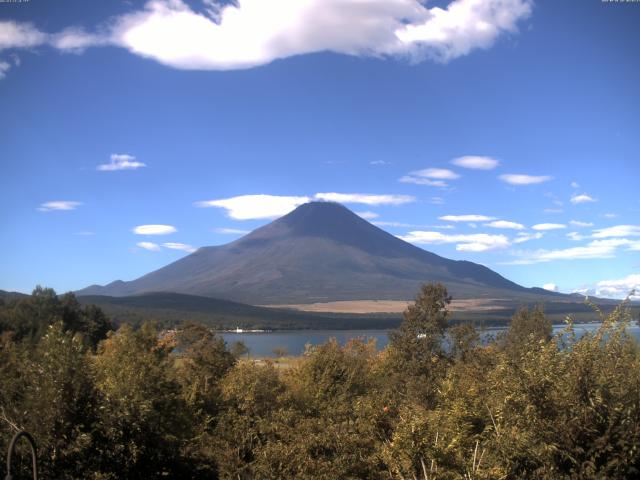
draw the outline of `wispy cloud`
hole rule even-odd
[[[151,242],[138,242],[136,245],[141,248],[151,251],[160,251],[161,249],[159,245],[155,243]]]
[[[525,228],[522,224],[514,222],[502,220],[497,220],[483,225],[493,228],[504,229],[510,229],[521,230]]]
[[[640,225],[618,225],[616,226],[594,230],[593,237],[596,238],[627,237],[632,236],[640,236]]]
[[[146,167],[146,164],[136,161],[136,157],[128,154],[111,154],[110,158],[110,162],[106,164],[101,164],[97,166],[97,170],[102,171],[134,170],[139,168]]]
[[[355,212],[357,215],[364,219],[374,219],[379,217],[379,214],[376,213],[371,211],[361,211],[359,212]]]
[[[47,41],[48,36],[29,23],[21,23],[13,21],[0,21],[0,51],[9,49],[26,48],[34,47],[42,44]]]
[[[408,183],[438,187],[442,188],[447,186],[447,183],[443,180],[454,180],[460,177],[458,174],[448,169],[438,168],[427,168],[421,170],[413,171],[408,175],[402,177],[398,180],[403,183]]]
[[[499,165],[499,161],[490,157],[484,156],[462,156],[452,160],[451,163],[457,166],[470,169],[483,170],[490,170],[494,169]]]
[[[12,65],[8,62],[4,61],[0,61],[0,79],[3,79],[6,75],[6,73],[10,70],[11,66]]]
[[[519,259],[508,262],[504,264],[527,264],[540,263],[561,260],[592,259],[603,258],[614,258],[617,248],[625,246],[630,250],[640,249],[640,241],[632,241],[628,239],[620,238],[610,238],[601,240],[593,240],[586,244],[586,245],[568,248],[551,250],[542,249],[534,251],[529,251],[513,252]]]
[[[441,205],[445,203],[444,199],[441,197],[440,197],[434,196],[436,197],[432,197],[429,199],[429,203],[436,205]]]
[[[499,179],[511,185],[525,185],[538,184],[550,181],[553,177],[546,175],[538,176],[522,174],[504,174],[499,176]]]
[[[74,201],[49,201],[42,204],[36,209],[43,212],[56,211],[67,211],[74,210],[83,203]]]
[[[91,231],[77,231],[79,232],[74,232],[74,235],[81,236],[94,236],[95,234],[95,232]]]
[[[493,217],[483,215],[469,214],[464,215],[450,215],[440,216],[439,219],[444,221],[457,222],[478,222],[491,221],[496,219]]]
[[[429,178],[446,180],[450,180],[459,179],[460,175],[448,169],[438,168],[428,168],[412,172],[412,174],[417,176]]]
[[[574,241],[580,241],[585,239],[585,237],[584,235],[577,232],[569,232],[565,235],[569,238]]]
[[[513,243],[520,244],[518,243],[523,243],[532,240],[540,239],[545,235],[541,232],[529,233],[523,232],[519,232],[514,240],[513,238]]]
[[[193,253],[198,249],[188,244],[173,242],[167,242],[160,245],[156,243],[152,242],[145,241],[143,242],[138,242],[136,245],[141,248],[149,251],[160,252],[164,248],[168,249],[184,251],[188,253]]]
[[[248,230],[239,229],[231,228],[216,228],[215,231],[216,233],[234,235],[244,235],[250,233],[250,231]]]
[[[162,235],[171,234],[177,232],[177,229],[173,226],[169,225],[153,224],[143,225],[137,226],[132,229],[133,233],[140,235]]]
[[[443,188],[448,186],[448,184],[441,180],[434,180],[427,178],[419,177],[410,175],[401,176],[398,181],[402,183],[431,186],[436,187]]]
[[[380,194],[343,193],[329,192],[318,193],[313,197],[317,200],[329,201],[348,204],[352,203],[370,205],[400,205],[413,202],[415,201],[415,197],[408,195]]]
[[[610,219],[617,218],[619,215],[615,213],[606,213],[601,216],[604,218]]]
[[[391,162],[389,162],[382,160],[377,160],[373,161],[370,161],[369,164],[371,165],[382,166],[387,165],[391,165]]]
[[[573,220],[572,219],[569,223],[574,226],[579,227],[592,227],[594,224],[592,222],[588,222]]]
[[[532,226],[531,228],[538,231],[546,231],[553,230],[562,229],[566,228],[566,225],[562,224],[552,223],[540,223],[542,224],[537,224]]]
[[[506,248],[511,244],[505,235],[493,235],[481,233],[477,234],[453,234],[451,235],[433,231],[410,231],[407,235],[399,236],[402,240],[416,244],[442,244],[455,243],[457,251],[481,252]]]
[[[571,182],[570,186],[575,189],[579,188],[580,186],[577,182],[573,181],[574,182]]]
[[[575,194],[570,198],[570,202],[573,204],[587,203],[591,202],[595,202],[598,200],[594,198],[587,194],[583,193],[584,194]]]
[[[163,247],[170,249],[184,251],[189,253],[193,253],[198,249],[188,244],[173,242],[167,242],[162,244]]]

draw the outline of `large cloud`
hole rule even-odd
[[[92,46],[115,45],[172,67],[183,69],[223,70],[247,68],[266,64],[277,59],[316,52],[327,51],[351,55],[380,57],[395,56],[417,61],[428,58],[444,62],[467,54],[475,49],[489,48],[503,34],[516,32],[518,23],[531,14],[533,0],[454,0],[445,7],[426,8],[419,0],[240,0],[225,5],[207,0],[203,11],[197,11],[181,0],[151,0],[140,10],[118,17],[94,32],[72,26],[56,34],[48,35],[27,24],[0,22],[0,48],[23,48],[48,43],[61,50],[76,51]]]
[[[244,195],[223,199],[201,201],[194,203],[198,207],[216,207],[226,209],[229,217],[237,220],[266,219],[279,217],[287,214],[302,204],[315,200],[353,204],[376,205],[399,205],[415,201],[414,197],[406,195],[349,193],[325,192],[316,194],[312,197],[308,196],[285,196],[258,194],[254,195]]]
[[[632,293],[631,298],[634,299],[640,299],[640,274],[631,274],[626,277],[618,279],[606,280],[601,281],[596,284],[595,294],[598,296],[616,298],[623,298]]]

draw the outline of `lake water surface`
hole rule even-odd
[[[254,333],[248,332],[244,333],[226,332],[221,334],[229,346],[236,341],[242,341],[249,349],[249,355],[255,357],[275,357],[273,350],[278,347],[284,347],[289,355],[299,355],[303,353],[307,344],[314,345],[323,344],[333,337],[342,345],[353,338],[370,339],[375,339],[378,350],[384,348],[388,342],[388,330],[291,330],[287,331],[261,332]],[[588,323],[584,324],[574,324],[574,328],[578,337],[587,332],[592,332],[598,329],[601,324]],[[499,333],[505,328],[486,328],[480,334],[485,338]],[[633,324],[627,330],[640,341],[640,326]],[[565,328],[565,325],[554,325],[554,334]]]

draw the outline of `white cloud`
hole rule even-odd
[[[116,22],[111,41],[137,54],[176,68],[222,70],[252,67],[290,56],[323,51],[362,56],[401,56],[417,61],[430,58],[445,62],[480,48],[489,48],[503,33],[516,33],[518,22],[531,14],[531,0],[454,0],[445,8],[427,8],[416,0],[305,0],[242,0],[217,7],[207,15],[195,12],[181,0],[155,0],[147,3],[144,10],[125,15]]]
[[[545,175],[541,176],[537,176],[521,174],[504,174],[499,176],[500,179],[505,182],[512,185],[524,185],[537,184],[549,181],[553,177]]]
[[[363,211],[359,212],[355,212],[357,215],[364,219],[374,219],[379,217],[379,214],[369,211]]]
[[[521,230],[525,228],[524,225],[514,222],[502,220],[497,220],[483,225],[494,228],[505,229],[510,229]]]
[[[576,194],[572,195],[570,202],[573,204],[577,204],[590,202],[594,202],[598,201],[594,198],[588,195],[583,193],[583,194],[576,195]]]
[[[622,238],[609,238],[600,240],[594,240],[585,245],[563,249],[551,250],[540,249],[535,251],[513,252],[520,259],[505,263],[510,264],[528,264],[546,262],[558,260],[592,259],[599,258],[611,258],[615,257],[616,250],[620,247],[625,246],[630,250],[640,250],[640,241],[634,241]]]
[[[160,251],[161,249],[159,245],[155,243],[151,242],[138,242],[136,245],[141,248],[151,251]]]
[[[574,182],[571,182],[570,186],[575,189],[580,187],[580,186],[577,182],[573,181]]]
[[[456,173],[448,169],[436,168],[428,168],[412,172],[412,175],[429,178],[445,180],[451,180],[459,178],[461,176]]]
[[[618,225],[616,226],[594,230],[593,237],[596,238],[623,237],[634,236],[640,236],[640,225]]]
[[[226,209],[228,217],[238,220],[263,219],[275,218],[282,216],[290,212],[299,206],[310,201],[311,197],[301,196],[280,196],[259,194],[257,195],[243,195],[224,199],[196,202],[195,205],[199,207],[214,207]]]
[[[349,204],[353,203],[369,205],[398,205],[415,201],[414,197],[406,195],[390,195],[360,194],[326,192],[316,194],[312,197],[302,196],[248,195],[237,196],[225,199],[213,200],[196,202],[195,205],[199,207],[216,207],[225,209],[229,217],[238,220],[261,219],[277,218],[286,214],[303,204],[315,200],[336,202]]]
[[[43,212],[56,211],[65,211],[74,210],[83,203],[74,201],[49,201],[42,204],[36,209]]]
[[[188,244],[173,242],[167,242],[162,244],[163,247],[170,249],[178,250],[183,251],[190,253],[194,252],[198,249]]]
[[[411,243],[420,244],[439,244],[456,243],[456,250],[461,251],[481,252],[486,251],[506,248],[511,244],[505,235],[475,234],[458,234],[450,235],[439,232],[431,231],[411,231],[406,235],[398,237],[403,240]]]
[[[402,183],[407,183],[419,185],[424,185],[443,188],[447,187],[447,183],[441,180],[432,180],[428,178],[417,177],[410,175],[406,175],[401,177],[398,181]]]
[[[64,52],[81,53],[88,47],[102,46],[111,44],[112,40],[108,34],[95,34],[89,33],[82,29],[74,27],[70,27],[50,37],[50,42],[53,47]]]
[[[542,288],[545,290],[547,290],[553,292],[558,292],[558,288],[556,284],[552,283],[546,283],[548,284],[544,284]]]
[[[544,211],[546,213],[562,213],[564,210],[561,208],[545,208]]]
[[[517,236],[513,241],[513,243],[517,243],[515,244],[526,242],[528,241],[542,238],[544,234],[542,232],[530,233],[520,232]]]
[[[482,156],[463,156],[452,160],[451,163],[457,166],[470,169],[485,170],[491,170],[497,167],[499,164],[498,160],[494,159],[490,157]]]
[[[565,235],[572,240],[576,241],[580,241],[584,239],[586,237],[585,236],[577,232],[570,232]]]
[[[171,234],[177,232],[177,230],[175,227],[168,225],[151,224],[147,225],[143,225],[137,226],[132,230],[134,234],[143,235],[162,235]]]
[[[250,231],[248,230],[229,228],[218,228],[214,230],[217,233],[223,234],[240,235],[244,235],[250,233]]]
[[[428,8],[419,0],[240,0],[223,4],[205,0],[204,12],[197,12],[182,0],[149,0],[143,8],[108,21],[94,32],[72,27],[52,35],[39,31],[30,24],[7,21],[0,22],[0,49],[32,47],[47,43],[63,52],[80,52],[88,47],[110,45],[122,47],[135,54],[178,69],[223,70],[250,68],[291,56],[327,51],[350,55],[382,58],[397,57],[416,62],[429,58],[441,62],[447,62],[476,50],[489,48],[503,35],[517,33],[518,23],[531,15],[533,0],[453,0],[444,8],[438,7]]]
[[[606,213],[602,215],[602,217],[610,219],[617,218],[619,215],[615,213]]]
[[[458,174],[448,169],[436,168],[429,168],[411,172],[411,173],[400,178],[399,181],[403,183],[408,183],[438,187],[442,188],[447,187],[447,183],[443,180],[453,180],[460,177]]]
[[[476,222],[491,221],[495,219],[495,217],[491,217],[483,215],[478,215],[471,214],[467,215],[447,215],[439,217],[440,220],[454,222]]]
[[[190,253],[194,253],[197,249],[190,245],[182,243],[172,242],[166,242],[161,245],[151,242],[143,241],[145,242],[139,242],[135,245],[146,250],[157,252],[161,251],[163,247],[169,249],[184,251]]]
[[[370,161],[369,164],[372,165],[378,165],[382,166],[383,165],[389,165],[392,163],[382,160],[377,160],[373,161]]]
[[[538,231],[546,231],[566,228],[566,225],[562,224],[552,223],[540,223],[542,224],[537,224],[532,226],[531,228]]]
[[[11,67],[11,64],[7,62],[3,61],[0,61],[0,79],[4,78]]]
[[[417,225],[398,222],[388,221],[374,221],[376,222],[371,222],[375,225],[381,227],[399,227],[410,228],[417,227]]]
[[[109,171],[128,170],[141,168],[147,166],[143,162],[136,161],[136,157],[128,154],[111,154],[110,159],[110,163],[98,165],[96,170],[103,171]]]
[[[574,226],[579,227],[590,227],[594,225],[594,224],[590,222],[586,222],[574,220],[571,220],[569,223]]]
[[[42,44],[47,41],[47,35],[41,32],[32,25],[28,23],[20,23],[12,21],[0,21],[0,51],[7,49],[26,48],[34,47]]]
[[[416,198],[408,195],[374,194],[346,193],[325,192],[327,193],[318,193],[313,197],[318,200],[328,201],[342,203],[355,203],[369,205],[399,205],[414,202]]]
[[[601,281],[596,284],[595,294],[602,297],[619,298],[624,298],[635,290],[635,295],[631,296],[632,299],[640,299],[640,274],[632,274],[620,279],[606,280]]]

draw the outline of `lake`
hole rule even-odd
[[[274,357],[273,348],[284,347],[289,355],[299,355],[303,353],[307,344],[316,345],[323,344],[333,337],[342,345],[351,339],[357,338],[366,339],[375,339],[378,349],[384,348],[388,342],[388,330],[289,330],[287,331],[259,332],[245,332],[241,333],[225,332],[221,334],[229,346],[235,341],[242,341],[249,349],[249,355],[255,357]],[[574,324],[577,336],[597,330],[600,324],[594,323]],[[484,338],[498,333],[505,328],[488,328],[483,330],[481,334]],[[640,341],[640,326],[633,324],[627,330]],[[565,328],[565,325],[554,325],[554,334]]]

